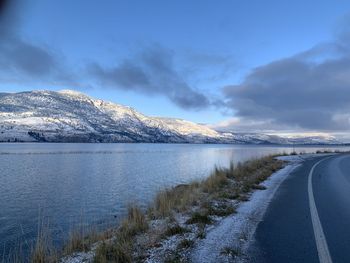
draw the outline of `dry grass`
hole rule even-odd
[[[242,164],[233,165],[232,162],[229,168],[216,168],[210,176],[202,181],[179,186],[164,190],[158,193],[153,203],[150,207],[147,214],[143,213],[140,209],[134,206],[129,208],[128,216],[121,224],[116,234],[114,242],[105,242],[96,250],[95,262],[130,262],[135,260],[133,253],[135,250],[134,244],[141,245],[136,240],[137,235],[146,231],[146,235],[154,235],[154,233],[148,233],[148,226],[147,221],[157,218],[168,221],[168,227],[158,234],[158,240],[166,239],[171,236],[186,233],[189,229],[176,223],[175,214],[177,213],[190,214],[189,219],[185,222],[192,225],[196,224],[198,229],[197,238],[205,238],[205,226],[214,222],[213,216],[223,217],[235,213],[235,208],[232,203],[232,199],[243,200],[247,198],[247,194],[253,189],[263,189],[260,183],[285,164],[283,162],[276,159],[272,155],[264,158],[248,161]],[[193,244],[192,240],[185,239],[178,244],[177,248],[181,250],[190,248]],[[169,263],[179,261],[179,253],[174,250],[174,255],[167,259]],[[140,251],[147,249],[150,244],[143,244],[143,248],[136,248]]]
[[[232,214],[236,212],[235,208],[233,206],[225,204],[223,204],[218,207],[210,206],[207,211],[209,215],[213,215],[221,217],[224,217]]]
[[[63,252],[65,255],[77,251],[89,250],[92,244],[100,240],[104,240],[96,250],[94,262],[134,262],[133,253],[135,249],[135,238],[140,234],[149,231],[148,221],[157,218],[173,218],[168,227],[159,235],[158,240],[174,235],[187,233],[188,229],[177,224],[173,214],[179,213],[190,214],[190,218],[186,220],[188,224],[197,224],[198,228],[197,238],[205,238],[205,225],[213,222],[212,216],[225,217],[235,212],[235,207],[231,205],[233,199],[246,202],[249,198],[249,192],[255,189],[262,190],[266,188],[259,184],[267,179],[271,174],[283,167],[284,162],[276,159],[273,155],[249,161],[235,165],[232,162],[229,168],[216,168],[210,176],[204,180],[178,186],[159,192],[146,214],[137,206],[129,206],[128,215],[121,223],[118,229],[113,231],[113,239],[110,231],[98,234],[94,231],[87,231],[82,228],[72,232]],[[45,228],[41,228],[36,242],[31,251],[30,262],[35,263],[44,263],[58,262],[58,252],[53,248],[51,240]],[[189,242],[186,238],[180,247],[184,249],[191,247],[193,241]],[[174,257],[169,258],[167,262],[178,262],[179,256],[176,252]],[[237,252],[227,248],[225,252],[235,256]],[[11,262],[22,262],[22,258],[15,256]],[[329,151],[319,151],[316,153],[329,153]],[[293,151],[292,155],[297,154]]]
[[[116,263],[130,263],[132,262],[132,258],[131,254],[132,246],[130,240],[125,240],[120,237],[119,238],[118,242],[109,243],[105,242],[104,242],[97,248],[96,253],[94,259],[94,263],[107,263],[111,262]]]
[[[148,221],[154,218],[172,218],[175,213],[180,212],[185,213],[190,211],[194,207],[199,207],[198,211],[192,212],[186,224],[197,224],[199,227],[198,237],[205,237],[205,225],[213,223],[212,216],[227,216],[235,212],[235,208],[231,205],[227,205],[227,200],[238,199],[248,196],[245,194],[254,189],[263,189],[260,183],[277,170],[283,166],[283,162],[275,159],[272,155],[264,158],[249,161],[242,164],[233,165],[233,162],[229,168],[216,168],[210,176],[201,182],[195,182],[185,185],[180,185],[176,187],[162,191],[157,195],[147,214],[142,211],[139,207],[134,205],[129,207],[128,211],[128,215],[121,223],[119,227],[114,233],[113,239],[108,239],[104,237],[105,240],[97,247],[95,255],[94,262],[98,263],[119,262],[132,262],[135,241],[136,236],[142,233],[147,232],[149,228]],[[69,240],[65,246],[64,253],[68,254],[78,250],[88,250],[93,242],[102,238],[91,234],[89,238],[86,237],[86,231],[82,228],[71,233]],[[33,250],[31,262],[35,263],[54,262],[57,255],[46,245],[49,243],[45,236],[41,235],[36,244]],[[182,227],[175,222],[163,231],[159,238],[166,238],[173,235],[182,234],[188,231],[186,228]],[[193,245],[193,241],[185,240],[178,245],[178,249],[187,249]]]
[[[275,159],[272,155],[264,158],[248,161],[242,164],[235,165],[231,164],[229,168],[215,168],[214,172],[207,178],[200,182],[196,182],[186,185],[182,185],[161,191],[156,197],[153,205],[150,210],[150,215],[157,218],[161,217],[162,218],[170,216],[174,212],[181,212],[185,211],[190,207],[197,206],[204,200],[208,200],[208,196],[212,196],[230,199],[235,199],[239,198],[240,194],[248,192],[254,188],[264,188],[258,185],[274,172],[283,166],[283,162]]]
[[[124,233],[124,235],[128,237],[130,236],[131,237],[139,233],[146,231],[148,228],[148,223],[145,215],[139,207],[135,205],[131,206],[129,206],[127,218],[123,221],[120,228],[120,232]]]
[[[91,245],[99,240],[103,239],[105,238],[105,234],[99,234],[96,230],[92,229],[86,229],[88,228],[84,226],[80,226],[75,228],[70,232],[68,240],[65,245],[63,251],[64,254],[68,255],[74,253],[72,252],[81,251],[85,251],[89,250]]]
[[[189,232],[189,230],[185,228],[180,226],[180,225],[177,224],[173,226],[169,226],[164,233],[164,236],[167,237],[176,235],[183,234],[187,232]]]
[[[32,248],[31,251],[30,262],[33,263],[51,263],[58,262],[58,254],[57,249],[53,246],[52,241],[49,230],[48,225],[44,224],[42,223],[44,222],[39,222],[37,238],[35,244]]]
[[[205,193],[213,193],[217,191],[227,184],[228,183],[228,179],[226,171],[227,170],[215,168],[214,172],[205,180],[200,185],[202,189]]]
[[[129,206],[127,218],[122,222],[120,226],[116,232],[114,240],[109,242],[104,242],[97,248],[94,260],[94,262],[99,263],[106,263],[110,262],[121,263],[125,263],[132,262],[133,238],[138,234],[145,232],[148,228],[148,223],[146,219],[145,215],[138,206],[134,205],[133,206]]]
[[[69,233],[69,237],[67,242],[64,247],[64,254],[68,255],[76,251],[87,251],[92,243],[93,240],[87,237],[87,232],[84,227],[85,226],[80,226],[75,228]]]
[[[170,216],[173,212],[186,211],[187,208],[192,207],[196,205],[200,205],[202,202],[217,198],[226,199],[238,199],[242,194],[247,193],[253,189],[262,189],[265,187],[258,185],[268,177],[283,166],[283,161],[276,160],[273,155],[259,159],[251,160],[242,164],[240,163],[236,165],[231,164],[229,168],[215,168],[214,172],[207,178],[201,182],[197,182],[187,185],[183,185],[162,191],[156,196],[154,204],[151,210],[151,215],[158,217],[165,217]],[[232,208],[230,208],[231,212],[227,212],[227,214],[233,213]]]
[[[206,214],[198,212],[194,212],[191,216],[186,222],[188,224],[212,224],[213,222],[213,221],[209,216],[209,215],[205,213]]]
[[[5,257],[5,247],[3,248],[4,250],[0,260],[1,263],[20,263],[25,262],[23,251],[23,244],[19,243],[20,244],[17,244],[15,249],[9,251],[7,255]]]
[[[91,244],[99,240],[105,240],[97,247],[95,255],[94,262],[132,262],[135,240],[136,236],[142,233],[147,232],[149,228],[148,224],[149,220],[156,218],[173,218],[174,213],[188,213],[196,206],[199,210],[190,213],[190,217],[186,223],[191,224],[197,224],[199,230],[198,235],[199,239],[205,237],[205,225],[213,223],[212,216],[227,216],[235,212],[235,207],[231,206],[230,199],[246,200],[249,192],[253,189],[263,189],[260,183],[270,176],[271,174],[283,166],[283,162],[276,159],[272,156],[249,161],[235,165],[232,162],[229,168],[216,168],[210,176],[203,181],[182,185],[161,191],[156,197],[147,214],[142,211],[138,206],[130,206],[128,210],[128,215],[121,223],[118,229],[114,231],[114,236],[112,240],[109,236],[101,236],[89,233],[83,229],[76,230],[72,232],[64,250],[65,255],[78,250],[86,250],[90,249]],[[58,255],[48,248],[45,237],[41,236],[35,246],[31,258],[33,263],[50,262],[56,262],[54,258]],[[175,221],[168,226],[160,235],[160,239],[174,235],[186,233],[187,229],[179,225]],[[186,241],[178,247],[187,248],[192,245]]]
[[[174,210],[179,212],[184,211],[190,206],[196,205],[200,193],[199,189],[200,183],[196,182],[186,185],[180,185],[173,188],[164,190],[158,193],[155,199],[154,204],[150,209],[150,214],[155,217],[161,217],[163,218],[171,215]]]

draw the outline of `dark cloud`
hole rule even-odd
[[[55,57],[48,50],[36,45],[24,41],[18,37],[14,35],[6,35],[6,34],[2,36],[2,40],[0,43],[0,71],[8,71],[12,70],[16,72],[23,73],[30,76],[36,77],[40,77],[45,76],[53,72],[57,67],[57,62]]]
[[[185,109],[202,109],[212,105],[207,96],[190,86],[182,76],[184,76],[183,72],[178,71],[174,65],[174,56],[173,52],[158,45],[152,45],[133,57],[121,61],[114,67],[105,67],[95,62],[87,66],[84,62],[82,68],[88,68],[88,72],[77,69],[77,72],[71,70],[69,66],[65,61],[64,57],[60,56],[49,47],[34,43],[24,38],[19,34],[21,22],[22,12],[26,12],[25,3],[21,1],[12,0],[11,3],[6,1],[0,2],[0,78],[3,82],[30,83],[38,83],[47,85],[64,86],[68,86],[71,88],[79,88],[90,87],[90,83],[91,79],[99,82],[101,88],[111,88],[135,91],[147,95],[160,95],[168,98],[177,105]],[[208,56],[203,59],[209,61],[209,63],[214,63],[223,58],[215,58],[212,56]]]
[[[257,121],[263,121],[272,125],[282,125],[307,130],[334,131],[342,131],[350,129],[350,54],[342,48],[343,42],[338,41],[330,44],[320,46],[292,57],[273,62],[257,68],[239,85],[224,87],[224,93],[227,99],[227,106],[236,111],[238,116],[246,120]]]
[[[86,77],[95,79],[100,82],[100,86],[104,87],[135,91],[147,95],[164,95],[177,105],[185,109],[202,109],[208,107],[210,103],[207,97],[203,94],[189,86],[186,81],[182,79],[175,69],[173,63],[173,53],[170,51],[155,44],[149,48],[144,50],[131,59],[126,59],[119,63],[116,67],[108,68],[103,67],[97,63],[93,63],[88,66],[88,73]],[[30,81],[63,86],[63,85],[78,88],[87,87],[86,80],[69,71],[66,64],[62,63],[62,59],[47,47],[34,44],[21,38],[11,30],[4,29],[0,31],[1,35],[0,50],[0,76],[3,81],[9,81],[15,79],[19,83],[27,83]]]
[[[209,106],[210,102],[206,96],[188,85],[186,81],[182,78],[176,70],[173,63],[173,52],[158,45],[154,45],[144,50],[131,59],[126,59],[113,68],[105,68],[95,63],[89,67],[89,73],[93,75],[101,84],[104,88],[113,88],[125,90],[130,90],[148,95],[161,95],[165,96],[180,107],[187,109],[201,109]]]
[[[0,30],[1,37],[0,46],[0,76],[3,81],[7,81],[21,83],[37,83],[59,85],[66,85],[80,87],[84,86],[77,78],[73,72],[68,69],[67,65],[62,62],[65,60],[47,47],[32,43],[23,39],[16,34],[5,30]]]
[[[0,7],[0,76],[2,81],[21,83],[39,83],[61,85],[80,85],[73,73],[68,70],[67,65],[61,62],[65,59],[52,51],[49,47],[37,44],[27,40],[20,36],[19,32],[21,15],[26,9],[26,2],[13,0],[1,2]]]
[[[7,11],[8,7],[10,1],[8,0],[0,0],[0,16],[2,15]]]
[[[125,61],[118,66],[118,67],[107,69],[102,68],[99,64],[95,63],[91,64],[89,68],[89,72],[97,77],[101,80],[109,85],[117,85],[118,87],[127,89],[130,87],[133,89],[137,89],[142,86],[149,85],[149,81],[148,78],[141,68],[128,61]]]

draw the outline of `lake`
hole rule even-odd
[[[274,153],[290,152],[294,149],[289,146],[204,145],[198,144],[47,144],[25,143],[21,144],[0,144],[0,251],[0,255],[12,253],[20,243],[25,244],[23,250],[30,245],[37,235],[38,222],[43,222],[50,230],[55,244],[60,244],[66,238],[69,231],[79,224],[93,225],[102,228],[115,223],[125,214],[128,204],[137,203],[144,207],[151,202],[157,192],[161,189],[207,177],[216,166],[228,166],[231,160],[236,163],[252,158]],[[319,149],[333,149],[348,150],[350,147],[295,147],[296,151],[313,152]]]

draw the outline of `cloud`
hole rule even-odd
[[[101,87],[133,91],[148,95],[162,95],[168,98],[179,107],[186,109],[202,109],[210,106],[210,101],[205,95],[190,86],[180,75],[175,68],[173,60],[174,54],[169,50],[157,45],[152,45],[133,57],[122,61],[114,67],[107,68],[95,63],[90,64],[88,72],[99,82]]]
[[[47,46],[38,44],[23,38],[18,32],[21,25],[22,12],[26,12],[25,3],[16,0],[8,1],[0,2],[0,80],[5,83],[50,85],[80,89],[85,88],[97,83],[96,87],[126,90],[137,92],[149,96],[159,95],[164,96],[178,106],[185,109],[200,110],[216,104],[215,100],[211,102],[207,95],[192,87],[184,78],[185,74],[176,68],[174,64],[174,52],[159,45],[151,45],[132,57],[119,61],[115,67],[103,66],[96,61],[88,65],[84,62],[80,63],[82,68],[88,68],[87,72],[78,68],[75,72],[66,62],[64,56],[60,55]],[[225,58],[211,55],[203,55],[196,58],[211,64],[220,63]]]
[[[208,126],[216,130],[223,131],[237,132],[246,133],[246,132],[253,133],[259,133],[261,132],[271,134],[283,132],[288,132],[292,133],[297,131],[301,132],[300,128],[296,126],[289,124],[285,124],[277,123],[270,119],[254,119],[243,117],[232,117],[219,122],[209,125]]]
[[[29,84],[34,84],[45,85],[45,89],[51,86],[68,87],[72,87],[78,89],[84,89],[92,87],[80,78],[78,78],[76,73],[70,69],[68,65],[64,63],[64,57],[58,55],[50,50],[49,48],[26,41],[16,35],[2,35],[2,40],[0,43],[0,80],[4,83],[14,83],[22,85],[25,84],[26,88],[30,88]]]
[[[224,79],[231,75],[238,70],[239,66],[236,59],[230,54],[216,53],[204,52],[196,50],[190,49],[186,49],[180,57],[180,63],[184,66],[183,74],[188,75],[192,77],[196,77],[199,83],[215,83]]]
[[[9,2],[11,1],[5,0],[0,0],[0,16],[2,16],[7,10],[10,3]]]
[[[209,107],[211,103],[207,97],[197,90],[189,86],[176,70],[173,64],[173,53],[169,50],[157,45],[152,46],[144,50],[132,58],[121,61],[117,66],[108,68],[102,66],[96,62],[86,65],[88,68],[88,75],[81,71],[79,75],[69,71],[68,65],[63,63],[64,59],[51,50],[47,47],[32,43],[21,38],[12,29],[8,30],[0,27],[1,40],[0,45],[0,77],[2,81],[13,81],[20,83],[40,82],[42,84],[48,84],[81,88],[89,86],[87,79],[93,79],[97,80],[102,88],[111,88],[125,90],[129,90],[147,95],[147,96],[160,95],[167,97],[178,106],[185,109],[192,109],[197,110]],[[86,77],[79,77],[78,75]]]
[[[24,73],[26,75],[30,76],[39,77],[50,74],[57,68],[57,62],[54,56],[47,50],[43,48],[24,41],[16,36],[12,35],[3,35],[2,40],[0,44],[0,71],[8,71],[12,70],[16,72]]]
[[[51,50],[49,47],[37,44],[23,38],[18,33],[21,22],[21,15],[27,4],[22,2],[13,0],[14,1],[0,1],[0,77],[3,82],[30,83],[36,83],[64,85],[80,85],[77,79],[74,75],[63,62],[64,58]]]
[[[27,41],[20,37],[15,32],[11,32],[7,30],[0,30],[1,41],[0,42],[0,76],[2,81],[14,81],[18,83],[36,83],[38,82],[46,84],[67,85],[75,85],[80,87],[82,83],[77,78],[74,73],[69,71],[68,66],[62,62],[64,58],[58,55],[49,48]]]
[[[223,89],[227,106],[236,112],[237,116],[246,121],[259,121],[274,126],[296,127],[301,130],[340,131],[348,130],[350,126],[350,53],[342,48],[344,43],[339,40],[326,45],[322,45],[291,57],[276,61],[254,69],[241,84],[228,86]]]

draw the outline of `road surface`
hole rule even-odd
[[[277,191],[255,233],[254,240],[249,249],[250,262],[286,263],[291,262],[320,262],[325,263],[350,262],[350,154],[338,154],[338,155],[317,157],[306,161],[289,176],[281,185]]]

